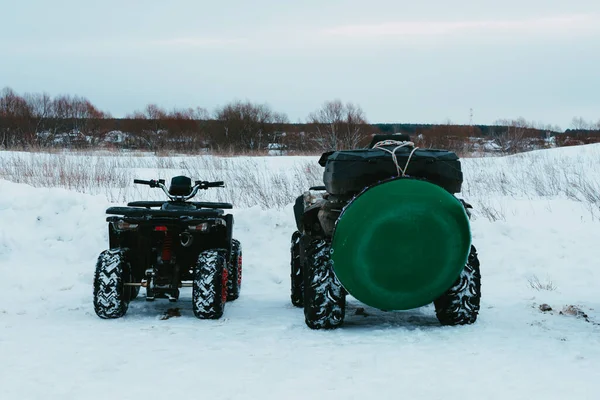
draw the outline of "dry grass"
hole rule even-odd
[[[532,277],[528,278],[528,283],[530,287],[531,288],[537,291],[555,291],[557,288],[552,281],[548,280],[544,282],[541,282],[537,276],[533,275]]]
[[[146,199],[164,199],[162,192],[132,184],[134,178],[169,178],[182,173],[198,180],[224,180],[226,188],[209,190],[198,195],[201,199],[232,202],[236,207],[259,206],[264,209],[285,207],[310,186],[322,184],[323,169],[317,163],[318,155],[307,157],[229,157],[209,155],[188,156],[174,153],[155,154],[147,152],[110,151],[49,153],[43,152],[0,152],[0,178],[37,187],[59,187],[85,193],[104,195],[112,202],[123,202]],[[474,205],[474,218],[480,217],[493,221],[504,221],[509,211],[500,200],[504,198],[527,199],[546,199],[563,198],[579,202],[587,207],[593,219],[600,217],[600,147],[585,147],[585,152],[544,152],[526,153],[508,157],[463,158],[464,182],[461,196]]]
[[[218,192],[216,200],[221,201],[229,201],[236,205],[251,206],[257,205],[265,209],[272,208],[281,208],[293,202],[295,198],[311,186],[319,184],[322,180],[322,168],[315,162],[301,162],[287,169],[279,170],[265,168],[265,164],[259,160],[213,157],[204,157],[195,159],[185,164],[185,169],[188,176],[200,176],[206,180],[222,180],[226,182],[226,188]]]
[[[272,157],[254,157],[250,158],[202,156],[191,157],[173,156],[158,156],[146,153],[86,154],[64,154],[13,152],[0,152],[0,178],[14,182],[27,184],[36,187],[59,187],[84,193],[105,195],[110,202],[124,202],[143,199],[164,199],[164,194],[158,190],[149,191],[145,188],[132,184],[135,178],[150,179],[149,174],[154,178],[162,178],[168,180],[173,176],[183,174],[197,180],[225,181],[227,187],[200,193],[199,197],[209,200],[232,202],[236,207],[250,207],[258,205],[263,208],[281,208],[293,202],[295,198],[309,187],[321,183],[322,169],[315,161],[311,162],[301,158],[295,163],[287,163],[281,168],[273,168]]]
[[[569,199],[584,205],[594,220],[600,218],[600,147],[585,147],[585,152],[567,152],[544,151],[532,153],[525,153],[508,157],[481,158],[463,160],[464,180],[461,196],[472,201],[475,208],[474,213],[492,221],[505,219],[506,211],[494,199],[506,197],[516,199]]]
[[[123,160],[118,158],[96,157],[93,162],[61,154],[14,153],[10,156],[0,157],[0,178],[19,183],[24,183],[36,187],[58,187],[85,193],[98,194],[104,192],[109,195],[109,200],[115,200],[111,191],[105,191],[101,189],[116,188],[123,188],[132,181],[131,171],[123,167]]]

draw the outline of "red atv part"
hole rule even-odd
[[[171,253],[172,241],[172,233],[170,232],[165,232],[165,238],[163,244],[162,255],[161,257],[163,261],[170,261],[171,259],[172,251]]]
[[[228,276],[228,272],[227,268],[223,268],[222,277],[222,283],[221,281],[222,286],[221,291],[222,302],[224,305],[227,301],[227,288]]]

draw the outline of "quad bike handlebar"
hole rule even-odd
[[[196,185],[200,184],[201,185],[205,185],[200,189],[206,189],[212,187],[224,187],[224,182],[222,181],[209,182],[207,181],[195,181]]]
[[[151,180],[146,180],[134,179],[134,184],[142,184],[150,186],[152,188],[161,188],[166,195],[172,200],[179,201],[183,201],[188,200],[194,197],[200,189],[205,190],[209,188],[218,187],[224,187],[224,182],[222,181],[208,182],[210,181],[196,181],[189,195],[175,195],[171,194],[165,185],[165,179]]]
[[[153,188],[158,187],[158,184],[159,182],[164,184],[165,181],[161,179],[157,180],[146,180],[134,179],[134,183],[137,184],[141,184],[148,185]]]

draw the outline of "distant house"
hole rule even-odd
[[[286,155],[288,154],[287,147],[287,146],[280,143],[270,143],[267,145],[268,155],[273,156],[277,156]]]

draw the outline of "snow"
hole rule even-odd
[[[241,298],[227,305],[222,320],[202,322],[192,315],[190,289],[183,290],[180,301],[174,304],[161,300],[146,304],[143,289],[122,320],[101,320],[93,313],[92,284],[95,261],[108,242],[104,210],[112,204],[104,193],[90,195],[59,188],[42,188],[0,180],[0,388],[0,399],[133,399],[144,398],[281,399],[592,399],[600,398],[600,275],[597,246],[600,224],[589,203],[558,190],[538,193],[520,182],[527,167],[555,161],[567,175],[586,167],[584,175],[599,178],[598,145],[535,152],[510,158],[465,160],[465,179],[472,179],[462,196],[475,206],[472,230],[481,263],[483,296],[480,317],[473,326],[440,327],[431,306],[403,312],[384,313],[365,306],[366,316],[355,313],[363,305],[350,298],[344,326],[336,331],[312,331],[304,324],[302,310],[291,306],[289,295],[289,243],[295,227],[291,203],[280,209],[266,209],[258,205],[234,209],[236,237],[242,241],[244,268]],[[488,190],[483,178],[503,175],[514,193]],[[534,290],[528,282],[535,276],[543,283],[552,283],[554,290]],[[572,305],[587,314],[589,320],[559,311]],[[179,306],[181,317],[161,318],[169,308]],[[487,218],[480,205],[499,212],[501,219]],[[293,165],[293,157],[274,158],[273,165]],[[553,179],[540,175],[540,185],[552,186]],[[541,312],[539,305],[548,304],[554,311]],[[564,190],[564,176],[556,182]],[[164,170],[162,176],[168,177],[174,170]]]

